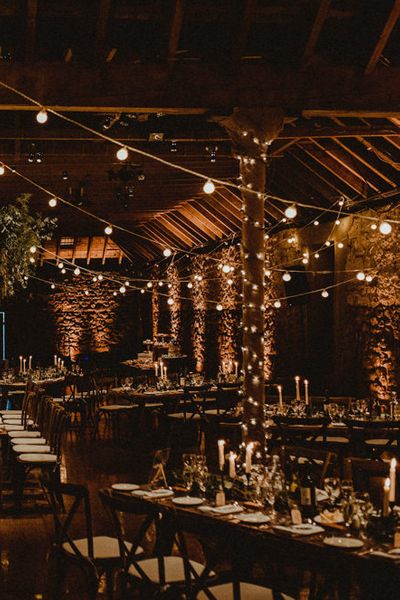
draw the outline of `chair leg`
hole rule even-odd
[[[114,584],[113,569],[108,569],[105,571],[106,583],[106,592],[108,600],[113,600],[113,590]]]

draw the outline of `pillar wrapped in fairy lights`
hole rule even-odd
[[[265,425],[264,408],[265,402],[264,379],[264,263],[265,259],[264,242],[264,217],[267,151],[270,144],[278,136],[283,124],[283,114],[280,109],[268,108],[253,108],[243,109],[239,108],[229,117],[219,119],[220,124],[226,129],[232,140],[236,154],[240,161],[240,169],[243,205],[243,216],[241,254],[243,285],[243,370],[244,374],[243,431],[245,441],[259,441],[261,453],[265,448]]]

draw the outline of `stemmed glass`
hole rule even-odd
[[[328,496],[329,503],[332,507],[333,506],[335,502],[335,492],[339,491],[340,485],[340,481],[338,478],[334,477],[329,477],[324,479],[323,483],[324,489],[327,492]]]

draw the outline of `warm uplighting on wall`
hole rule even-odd
[[[201,277],[194,277],[193,282],[189,281],[186,286],[192,290],[193,314],[193,318],[191,335],[193,350],[193,355],[196,362],[196,371],[201,373],[204,369],[206,337],[207,296],[208,288],[208,283],[204,277],[206,269],[206,259],[200,256],[193,258],[192,269],[195,273]]]
[[[178,346],[182,345],[181,344],[182,325],[181,318],[181,285],[178,267],[172,263],[167,269],[166,273],[170,287],[169,290],[169,296],[167,301],[170,309],[170,324],[171,322],[170,332],[173,339],[176,340]]]

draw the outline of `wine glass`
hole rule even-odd
[[[341,493],[342,497],[346,500],[350,498],[353,493],[354,489],[353,482],[352,480],[345,479],[343,480],[342,480],[340,485]]]
[[[340,480],[336,477],[326,477],[328,478],[324,478],[323,482],[324,490],[327,492],[328,496],[329,503],[330,505],[334,505],[335,501],[335,494],[339,489],[340,484]]]

